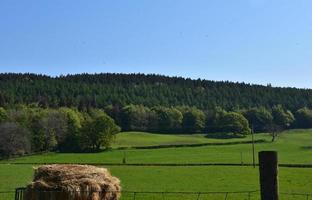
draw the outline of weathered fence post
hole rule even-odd
[[[259,152],[259,160],[260,180],[261,196],[261,200],[279,200],[278,178],[278,159],[277,152],[275,151],[261,151],[263,152]]]

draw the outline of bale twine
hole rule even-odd
[[[24,200],[119,200],[121,191],[120,182],[118,178],[112,176],[107,169],[86,165],[61,165],[56,164],[52,165],[46,165],[38,167],[35,171],[33,182],[27,186],[24,196]]]

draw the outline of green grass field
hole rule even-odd
[[[241,141],[247,141],[251,139],[251,137],[250,136],[245,138],[233,138],[221,140],[210,137],[210,138],[206,136],[208,135],[202,134],[161,134],[150,133],[138,132],[123,132],[118,134],[114,143],[112,146],[115,148],[118,147],[129,147],[138,146],[136,147],[145,146],[167,145],[184,144],[192,144],[213,143],[232,142]]]
[[[125,167],[121,166],[108,167],[113,174],[121,179],[123,190],[132,191],[190,191],[194,192],[203,191],[217,191],[221,192],[232,191],[251,191],[259,189],[258,176],[258,168],[254,169],[251,167],[221,167],[217,166],[205,167],[137,167],[129,166]],[[312,176],[311,169],[298,169],[280,168],[280,191],[291,192],[310,193],[312,186]],[[12,190],[18,186],[23,186],[30,181],[33,173],[32,165],[0,165],[0,186],[1,190]],[[230,199],[240,199],[247,198],[247,194],[234,195],[228,197]],[[11,197],[13,200],[13,194],[0,196],[0,199],[7,199],[4,197]],[[211,198],[223,199],[221,195],[212,195]],[[258,197],[258,193],[252,194],[256,200]]]
[[[134,149],[120,150],[114,149],[109,151],[98,153],[79,153],[75,154],[71,153],[51,153],[24,157],[1,162],[0,169],[0,191],[13,190],[17,187],[24,186],[31,180],[33,170],[32,168],[38,164],[22,164],[16,165],[7,163],[98,163],[121,163],[124,153],[126,154],[127,163],[241,163],[240,155],[242,151],[243,163],[251,163],[252,159],[251,154],[251,144],[236,144],[234,145],[223,145],[196,147],[190,147],[155,149]],[[122,182],[122,186],[124,190],[138,191],[188,191],[192,192],[203,191],[244,191],[259,190],[258,175],[258,170],[251,167],[215,166],[181,166],[177,167],[159,166],[106,166],[111,170],[112,174],[120,178]],[[286,163],[297,164],[301,163],[312,164],[312,130],[293,130],[282,133],[277,141],[273,143],[269,142],[265,143],[256,144],[256,151],[267,150],[278,150],[280,163]],[[155,145],[170,144],[187,144],[217,142],[224,142],[242,140],[248,140],[251,138],[221,139],[211,139],[201,135],[171,135],[140,133],[133,132],[131,133],[122,133],[118,135],[114,147]],[[312,169],[288,168],[280,168],[280,190],[283,192],[312,193]],[[247,199],[247,194],[230,194],[227,199]],[[196,199],[193,195],[179,197],[173,195],[164,199]],[[153,196],[142,195],[136,199],[161,199],[159,195]],[[306,199],[306,197],[282,195],[282,199]],[[260,138],[270,141],[270,136],[266,134],[256,134],[256,139]],[[224,199],[223,195],[214,195],[208,198],[202,195],[202,199]],[[4,199],[13,198],[12,195],[0,194],[0,199]],[[253,194],[253,199],[258,199],[257,194]],[[126,194],[123,199],[128,199]]]
[[[28,156],[6,161],[0,161],[0,163],[95,163],[99,164],[104,163],[121,163],[125,153],[126,157],[127,163],[209,163],[241,163],[241,152],[242,154],[242,161],[245,163],[251,163],[252,161],[251,144],[236,144],[232,145],[217,145],[197,147],[170,148],[154,149],[140,149],[112,150],[99,153],[49,153],[41,155]],[[254,137],[257,139],[266,139],[268,142],[256,144],[256,151],[269,150],[277,150],[279,153],[279,159],[280,163],[312,164],[312,130],[308,130],[304,131],[300,130],[295,130],[282,133],[276,142],[272,143],[270,142],[271,136],[267,134],[258,134]],[[206,143],[210,141],[214,142],[218,139],[208,139],[203,136],[194,135],[194,136],[171,136],[156,134],[140,133],[146,138],[141,140],[135,139],[139,137],[137,132],[134,139],[130,139],[125,145],[118,140],[124,140],[123,137],[130,138],[129,134],[122,133],[122,135],[117,137],[117,142],[120,146],[127,146],[131,143],[137,146],[143,146],[145,141],[149,144],[167,144],[175,138],[185,138],[189,137],[191,141],[198,139]],[[220,143],[239,139],[219,139]],[[251,138],[244,138],[241,140],[248,140]]]

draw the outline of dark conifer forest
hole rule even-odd
[[[37,103],[42,107],[49,107],[53,108],[62,107],[76,107],[80,110],[91,108],[103,108],[108,105],[118,105],[122,106],[131,104],[149,106],[163,106],[167,107],[174,106],[194,106],[202,110],[214,108],[217,106],[227,110],[233,110],[257,107],[271,108],[275,105],[281,105],[286,109],[293,111],[303,107],[312,107],[312,90],[308,89],[284,88],[241,83],[225,82],[220,82],[204,80],[195,80],[178,77],[170,77],[158,75],[130,74],[113,74],[109,73],[97,74],[83,74],[54,77],[32,74],[17,74],[10,73],[6,74],[0,74],[0,106],[4,107],[19,104],[26,104]]]

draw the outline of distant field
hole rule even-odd
[[[38,164],[27,164],[13,165],[7,163],[92,163],[96,164],[107,163],[121,163],[125,153],[127,163],[178,163],[185,164],[190,163],[194,164],[205,163],[241,163],[241,154],[243,163],[251,163],[252,159],[251,154],[251,144],[236,144],[234,145],[217,145],[197,147],[164,148],[162,149],[134,149],[120,150],[114,149],[109,151],[98,153],[49,153],[41,155],[28,156],[7,161],[1,161],[0,170],[0,191],[11,190],[19,186],[23,186],[31,180],[32,172],[32,167]],[[207,166],[180,167],[108,166],[114,175],[121,179],[124,190],[145,191],[224,191],[258,190],[258,170],[251,167]],[[277,141],[273,143],[269,142],[256,144],[256,151],[267,150],[278,150],[280,163],[312,164],[312,130],[292,130],[282,133],[279,137]],[[118,134],[114,147],[151,146],[169,144],[185,144],[226,142],[231,141],[243,141],[250,140],[250,138],[220,139],[207,138],[205,135],[170,135],[130,132]],[[281,191],[287,192],[312,193],[312,169],[286,168],[280,168],[280,185]],[[267,134],[256,134],[255,138],[270,141],[271,137]],[[247,196],[231,196],[227,199],[247,199]],[[299,197],[287,196],[281,199],[300,199]],[[140,199],[158,199],[157,197],[151,198],[152,197]],[[0,200],[5,198],[0,193]],[[224,197],[219,197],[215,199],[224,199]]]
[[[95,163],[99,164],[104,163],[121,163],[125,153],[126,157],[127,163],[208,163],[241,163],[241,153],[243,163],[251,163],[252,161],[251,144],[237,144],[233,145],[217,145],[197,147],[168,148],[158,149],[143,149],[111,150],[99,153],[49,153],[41,155],[28,156],[6,161],[0,161],[0,163]],[[277,141],[273,143],[269,142],[256,144],[256,151],[267,150],[277,150],[279,153],[279,159],[280,163],[312,164],[312,130],[293,130],[282,133],[279,137]],[[185,138],[189,137],[191,142],[195,138],[206,142],[211,140],[198,135],[190,136],[180,136],[170,135],[168,140],[166,135],[140,133],[145,137],[146,143],[155,145],[155,142],[162,144],[158,138],[160,138],[168,144],[168,141],[175,137],[181,138]],[[270,142],[271,138],[268,134],[256,134],[254,139],[265,139]],[[130,133],[128,134],[123,134],[117,137],[117,142],[119,138],[124,141],[124,137],[129,137]],[[145,144],[141,141],[133,139],[131,143],[136,145],[141,144]],[[230,140],[238,140],[240,139],[219,139],[218,142],[227,142]],[[118,142],[120,146],[127,146],[129,143]],[[248,140],[248,138],[243,138],[242,140]],[[213,142],[218,139],[212,139]],[[139,137],[136,133],[135,137]]]
[[[155,133],[137,132],[122,132],[117,135],[116,139],[113,145],[114,148],[119,147],[137,147],[148,146],[167,145],[190,144],[214,143],[231,142],[243,141],[247,141],[251,140],[251,137],[239,138],[221,139],[217,139],[205,134],[159,134]],[[263,138],[259,133],[258,139]]]

